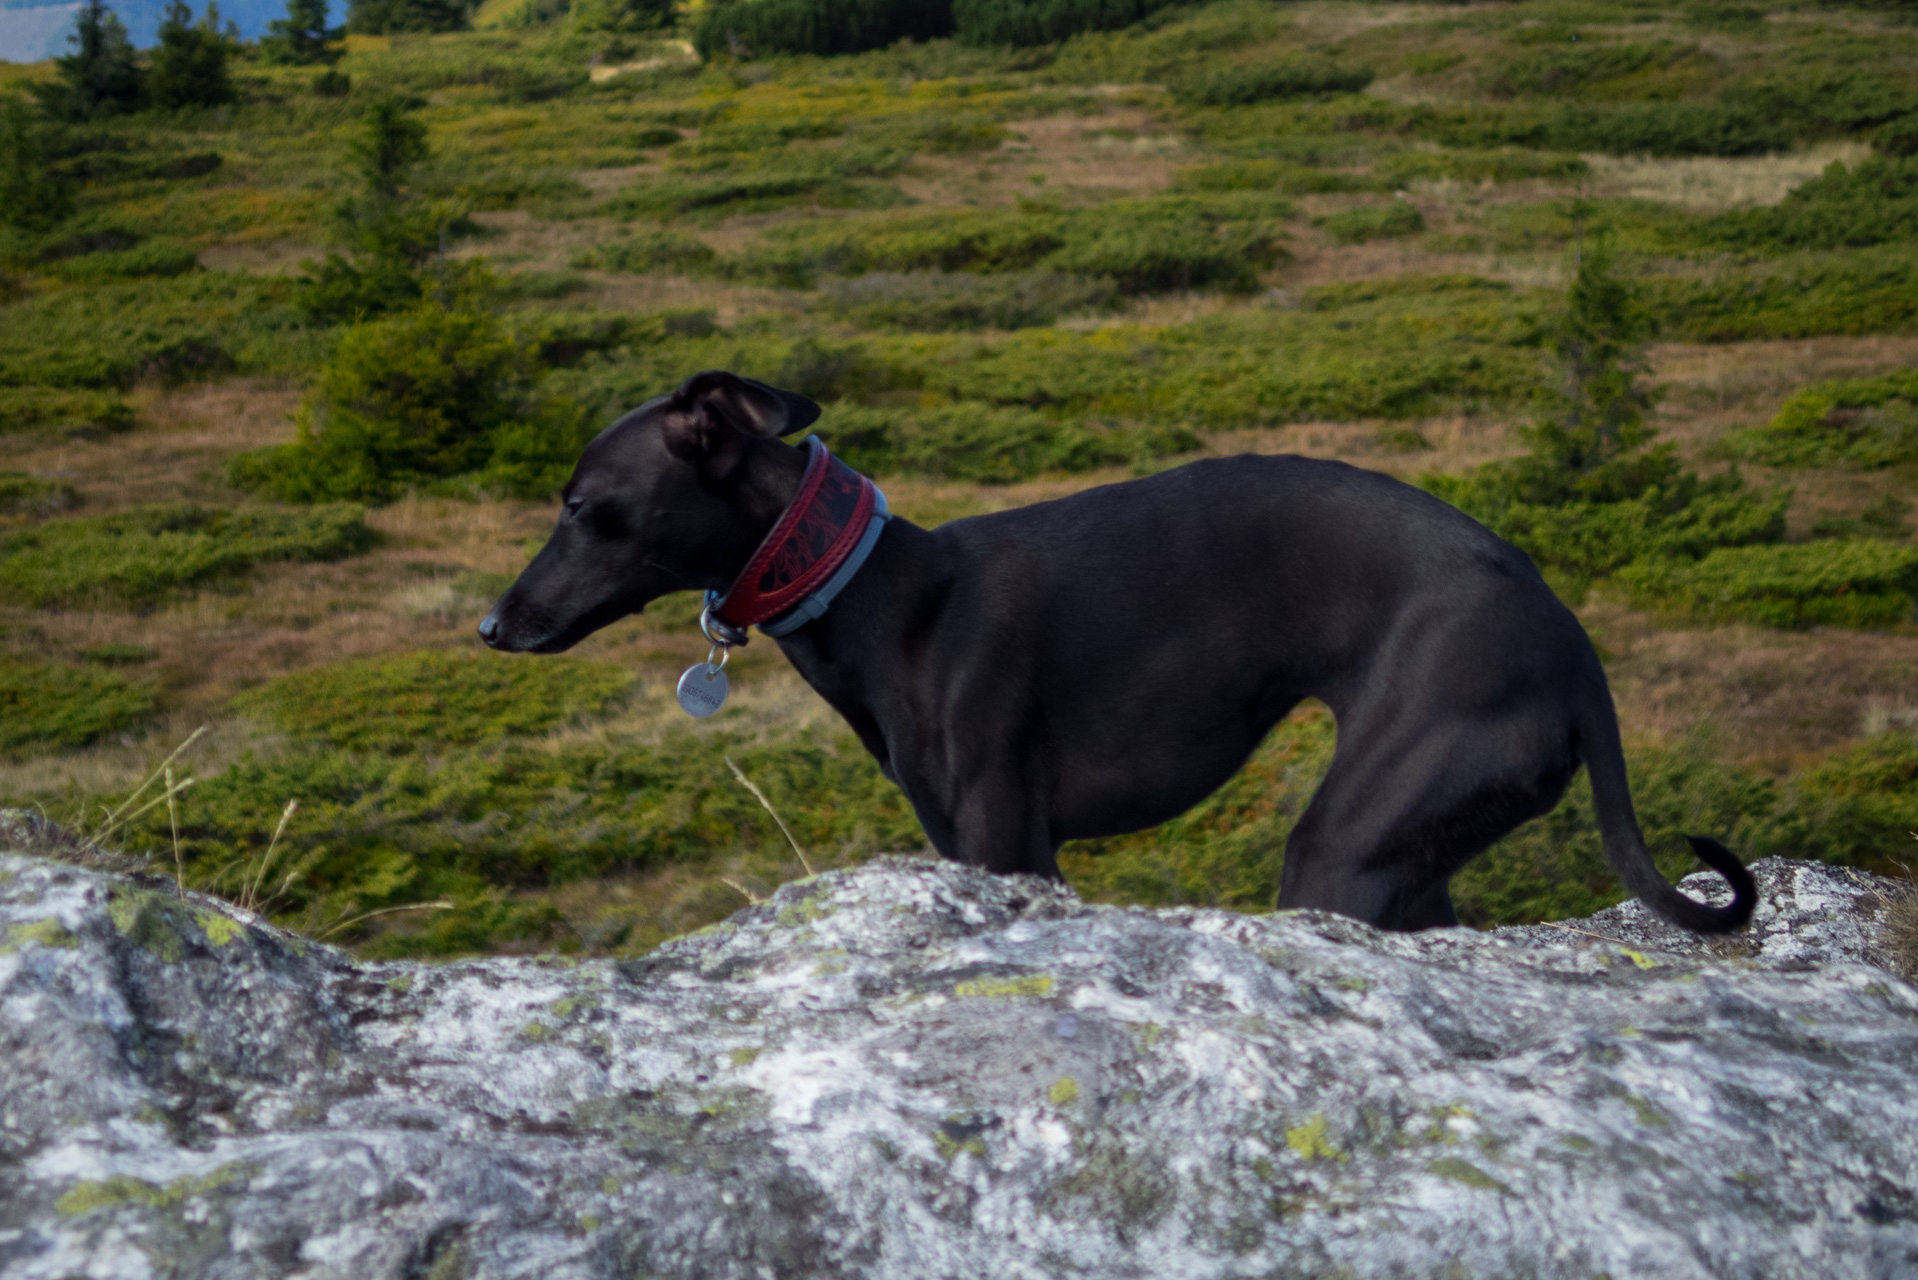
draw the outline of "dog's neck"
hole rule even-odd
[[[731,475],[728,499],[736,514],[745,550],[733,572],[740,569],[795,498],[806,469],[807,455],[805,451],[777,440],[750,439],[746,445],[744,456]]]

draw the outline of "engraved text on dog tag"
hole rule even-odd
[[[729,681],[719,665],[703,661],[687,669],[678,681],[676,693],[679,703],[688,714],[696,718],[707,718],[720,709],[728,693]]]

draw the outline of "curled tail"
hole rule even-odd
[[[1631,799],[1615,715],[1607,695],[1597,707],[1588,707],[1578,726],[1606,857],[1629,891],[1662,918],[1697,933],[1724,933],[1742,928],[1752,916],[1757,896],[1755,880],[1734,853],[1721,843],[1708,837],[1686,836],[1697,858],[1728,881],[1733,891],[1733,902],[1718,908],[1694,900],[1669,884],[1655,866],[1642,838]]]

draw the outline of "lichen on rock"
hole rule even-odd
[[[65,863],[0,852],[0,1276],[36,1280],[81,1276],[538,1277],[1434,1277],[1882,1277],[1918,1270],[1918,992],[1888,969],[1870,882],[1818,863],[1759,863],[1762,903],[1750,933],[1715,942],[1677,933],[1630,904],[1567,927],[1390,935],[1326,914],[1089,908],[1062,887],[906,857],[821,875],[638,960],[359,964],[212,900]]]

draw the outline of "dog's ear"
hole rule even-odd
[[[725,371],[707,371],[693,375],[684,382],[673,397],[674,407],[691,411],[693,416],[716,419],[710,426],[724,425],[747,435],[768,439],[786,436],[810,426],[821,414],[820,406],[803,396]]]

